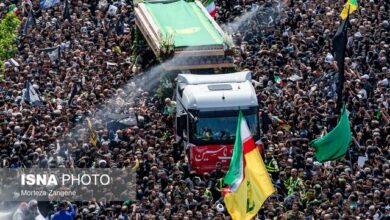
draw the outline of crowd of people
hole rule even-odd
[[[41,9],[37,1],[7,0],[0,4],[1,19],[7,13],[11,4],[16,4],[22,25],[18,33],[18,50],[11,62],[5,62],[5,80],[0,80],[0,151],[1,167],[19,168],[78,167],[120,168],[127,167],[135,170],[137,174],[136,198],[128,201],[88,201],[52,203],[42,214],[49,219],[104,219],[230,219],[224,206],[220,181],[226,172],[217,164],[215,172],[198,175],[190,170],[185,153],[175,139],[172,124],[172,114],[166,114],[165,103],[172,112],[171,100],[155,96],[138,76],[150,63],[143,53],[136,54],[133,1],[70,0],[70,14],[65,16],[65,1],[47,9]],[[322,164],[316,161],[308,142],[328,132],[337,124],[338,114],[335,103],[338,68],[332,55],[332,38],[340,24],[339,15],[343,5],[341,1],[320,0],[278,1],[274,0],[242,1],[216,1],[218,12],[215,18],[219,24],[240,24],[233,31],[234,42],[239,53],[234,59],[238,68],[252,70],[262,118],[261,122],[262,138],[264,146],[264,161],[277,190],[264,204],[258,215],[258,219],[385,219],[390,217],[390,167],[389,160],[390,132],[389,119],[390,35],[389,12],[390,2],[386,0],[359,1],[359,10],[351,15],[345,63],[345,81],[344,97],[354,137],[345,158]],[[142,122],[142,126],[133,126],[112,132],[106,127],[106,113],[134,115]],[[41,97],[42,104],[33,106],[23,101],[23,92],[27,79]],[[88,128],[85,121],[91,117],[100,144],[96,147],[90,141]],[[42,49],[59,47],[59,57],[50,56]],[[32,13],[36,21],[25,30],[24,25]],[[242,15],[249,13],[255,15],[242,20]],[[111,4],[117,7],[116,13],[109,10]],[[23,203],[21,208],[26,211],[30,204]]]

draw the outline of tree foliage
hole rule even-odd
[[[16,42],[17,40],[17,29],[21,22],[17,16],[13,12],[9,12],[1,22],[0,25],[0,60],[4,62],[6,60],[12,58],[13,54],[16,52],[17,48]]]
[[[10,11],[0,23],[0,79],[4,79],[5,78],[4,67],[4,62],[8,59],[12,58],[14,54],[17,50],[17,29],[21,22],[15,13],[11,12]]]

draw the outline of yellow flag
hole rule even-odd
[[[90,130],[90,144],[94,146],[95,147],[96,147],[98,139],[97,134],[94,128],[93,127],[91,120],[89,118],[85,119],[87,120],[88,126]]]
[[[224,190],[224,201],[227,209],[233,220],[250,220],[257,214],[265,200],[275,191],[270,178],[260,154],[255,144],[244,117],[240,112],[236,135],[236,139],[231,162],[228,173],[226,175],[224,181],[230,186]]]
[[[351,14],[358,9],[358,7],[357,0],[348,0],[343,9],[340,15],[341,19],[344,20],[347,18],[348,14]]]

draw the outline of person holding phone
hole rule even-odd
[[[58,206],[58,210],[54,215],[52,219],[53,220],[74,220],[75,216],[75,209],[72,204],[68,201],[63,201],[65,202],[60,202]]]

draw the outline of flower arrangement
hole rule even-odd
[[[159,60],[162,61],[169,59],[169,58],[173,57],[174,53],[175,46],[174,45],[174,40],[175,34],[171,34],[167,33],[168,34],[160,34],[159,41],[160,46],[160,50],[157,57],[158,57]]]
[[[224,46],[225,56],[233,56],[237,54],[237,52],[234,47],[234,44],[232,36],[226,33],[223,33],[222,36],[224,42]]]

